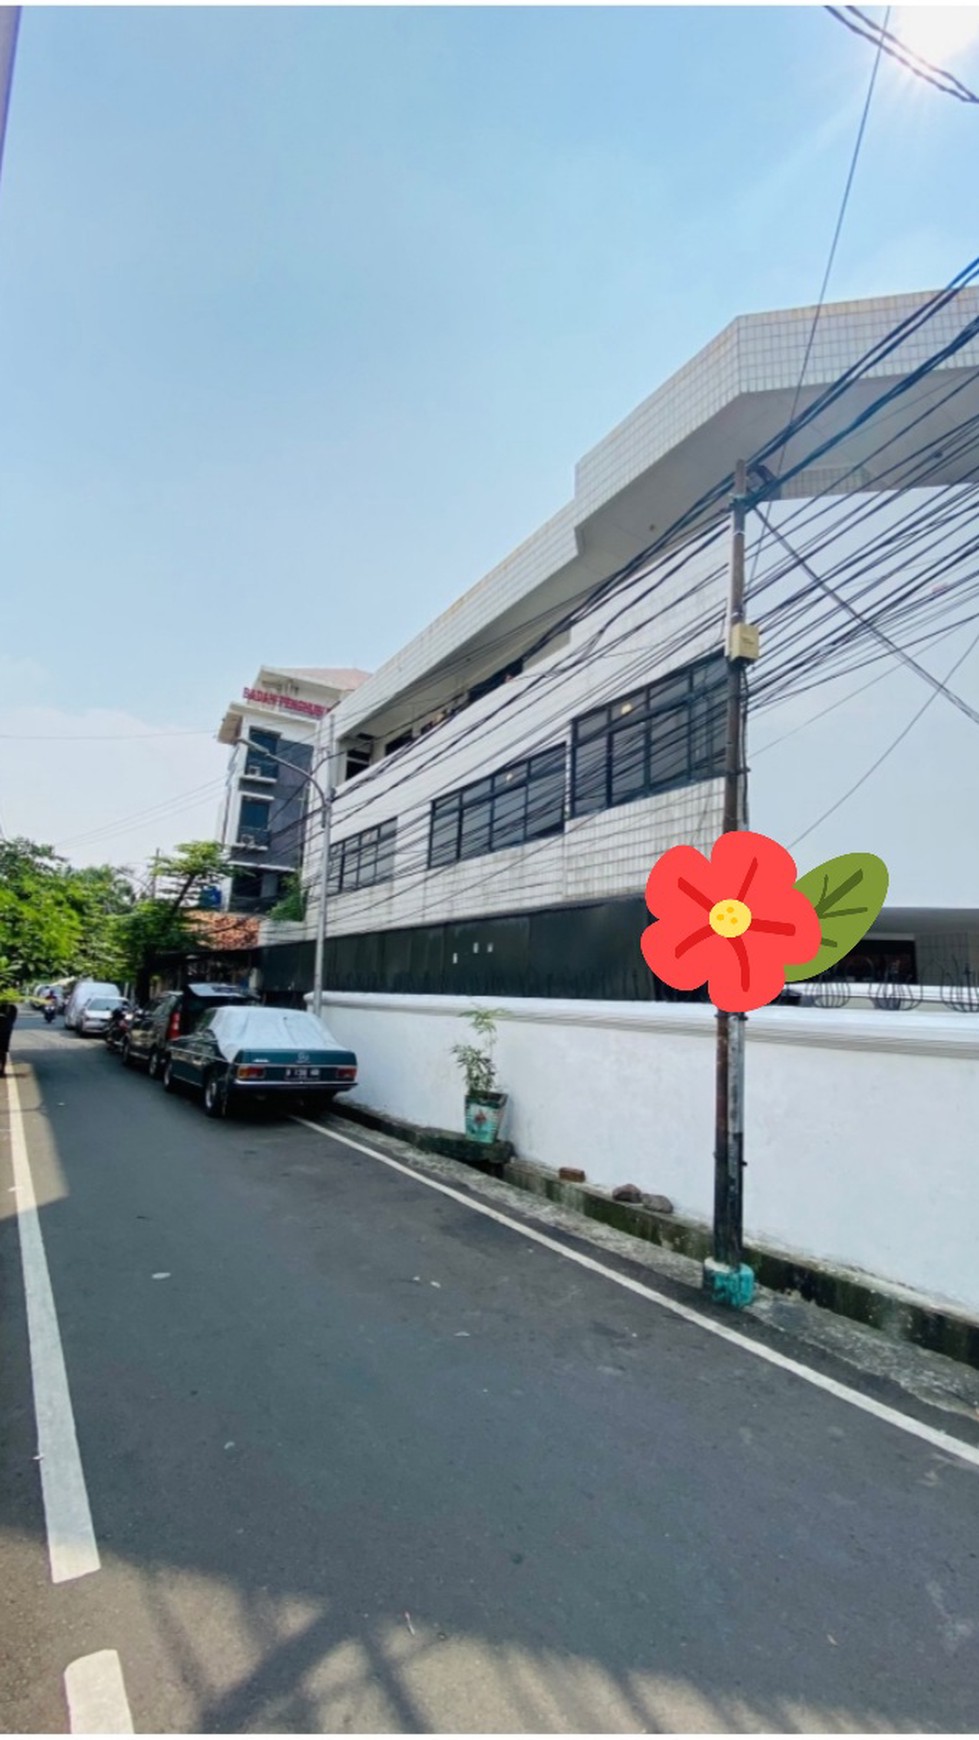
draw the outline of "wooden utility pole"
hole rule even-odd
[[[705,1283],[717,1298],[733,1304],[749,1303],[753,1277],[742,1269],[744,1136],[744,1060],[746,1015],[717,1011],[715,1139],[714,1260],[705,1270]],[[726,748],[724,778],[723,833],[738,831],[745,826],[745,736],[746,664],[757,656],[757,635],[744,620],[745,568],[745,526],[747,510],[746,467],[740,460],[735,470],[727,644]]]

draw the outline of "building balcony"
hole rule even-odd
[[[267,851],[270,843],[270,828],[257,826],[252,828],[244,828],[240,830],[239,837],[234,843],[233,850],[246,850]]]

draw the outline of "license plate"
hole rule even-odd
[[[286,1079],[303,1081],[315,1079],[319,1079],[321,1073],[320,1068],[291,1067],[286,1070]]]

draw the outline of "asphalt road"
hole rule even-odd
[[[628,1291],[337,1140],[283,1119],[212,1122],[89,1043],[21,1018],[12,1054],[100,1569],[52,1583],[38,1462],[30,1351],[5,1105],[0,1158],[0,1722],[3,1732],[68,1732],[65,1670],[99,1652],[116,1651],[135,1732],[974,1732],[979,1722],[979,1469],[789,1373]]]

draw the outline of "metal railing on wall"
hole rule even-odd
[[[924,992],[921,985],[896,975],[885,975],[871,991],[871,1001],[877,1009],[892,1012],[898,1012],[914,1009],[920,1006],[924,1000]]]
[[[823,979],[813,981],[811,996],[813,1004],[817,1007],[834,1010],[843,1009],[850,1001],[852,987],[848,981],[841,979]]]
[[[941,998],[946,1007],[957,1012],[974,1015],[979,1013],[979,982],[971,967],[960,968],[956,962],[954,973],[943,972],[941,991]]]

